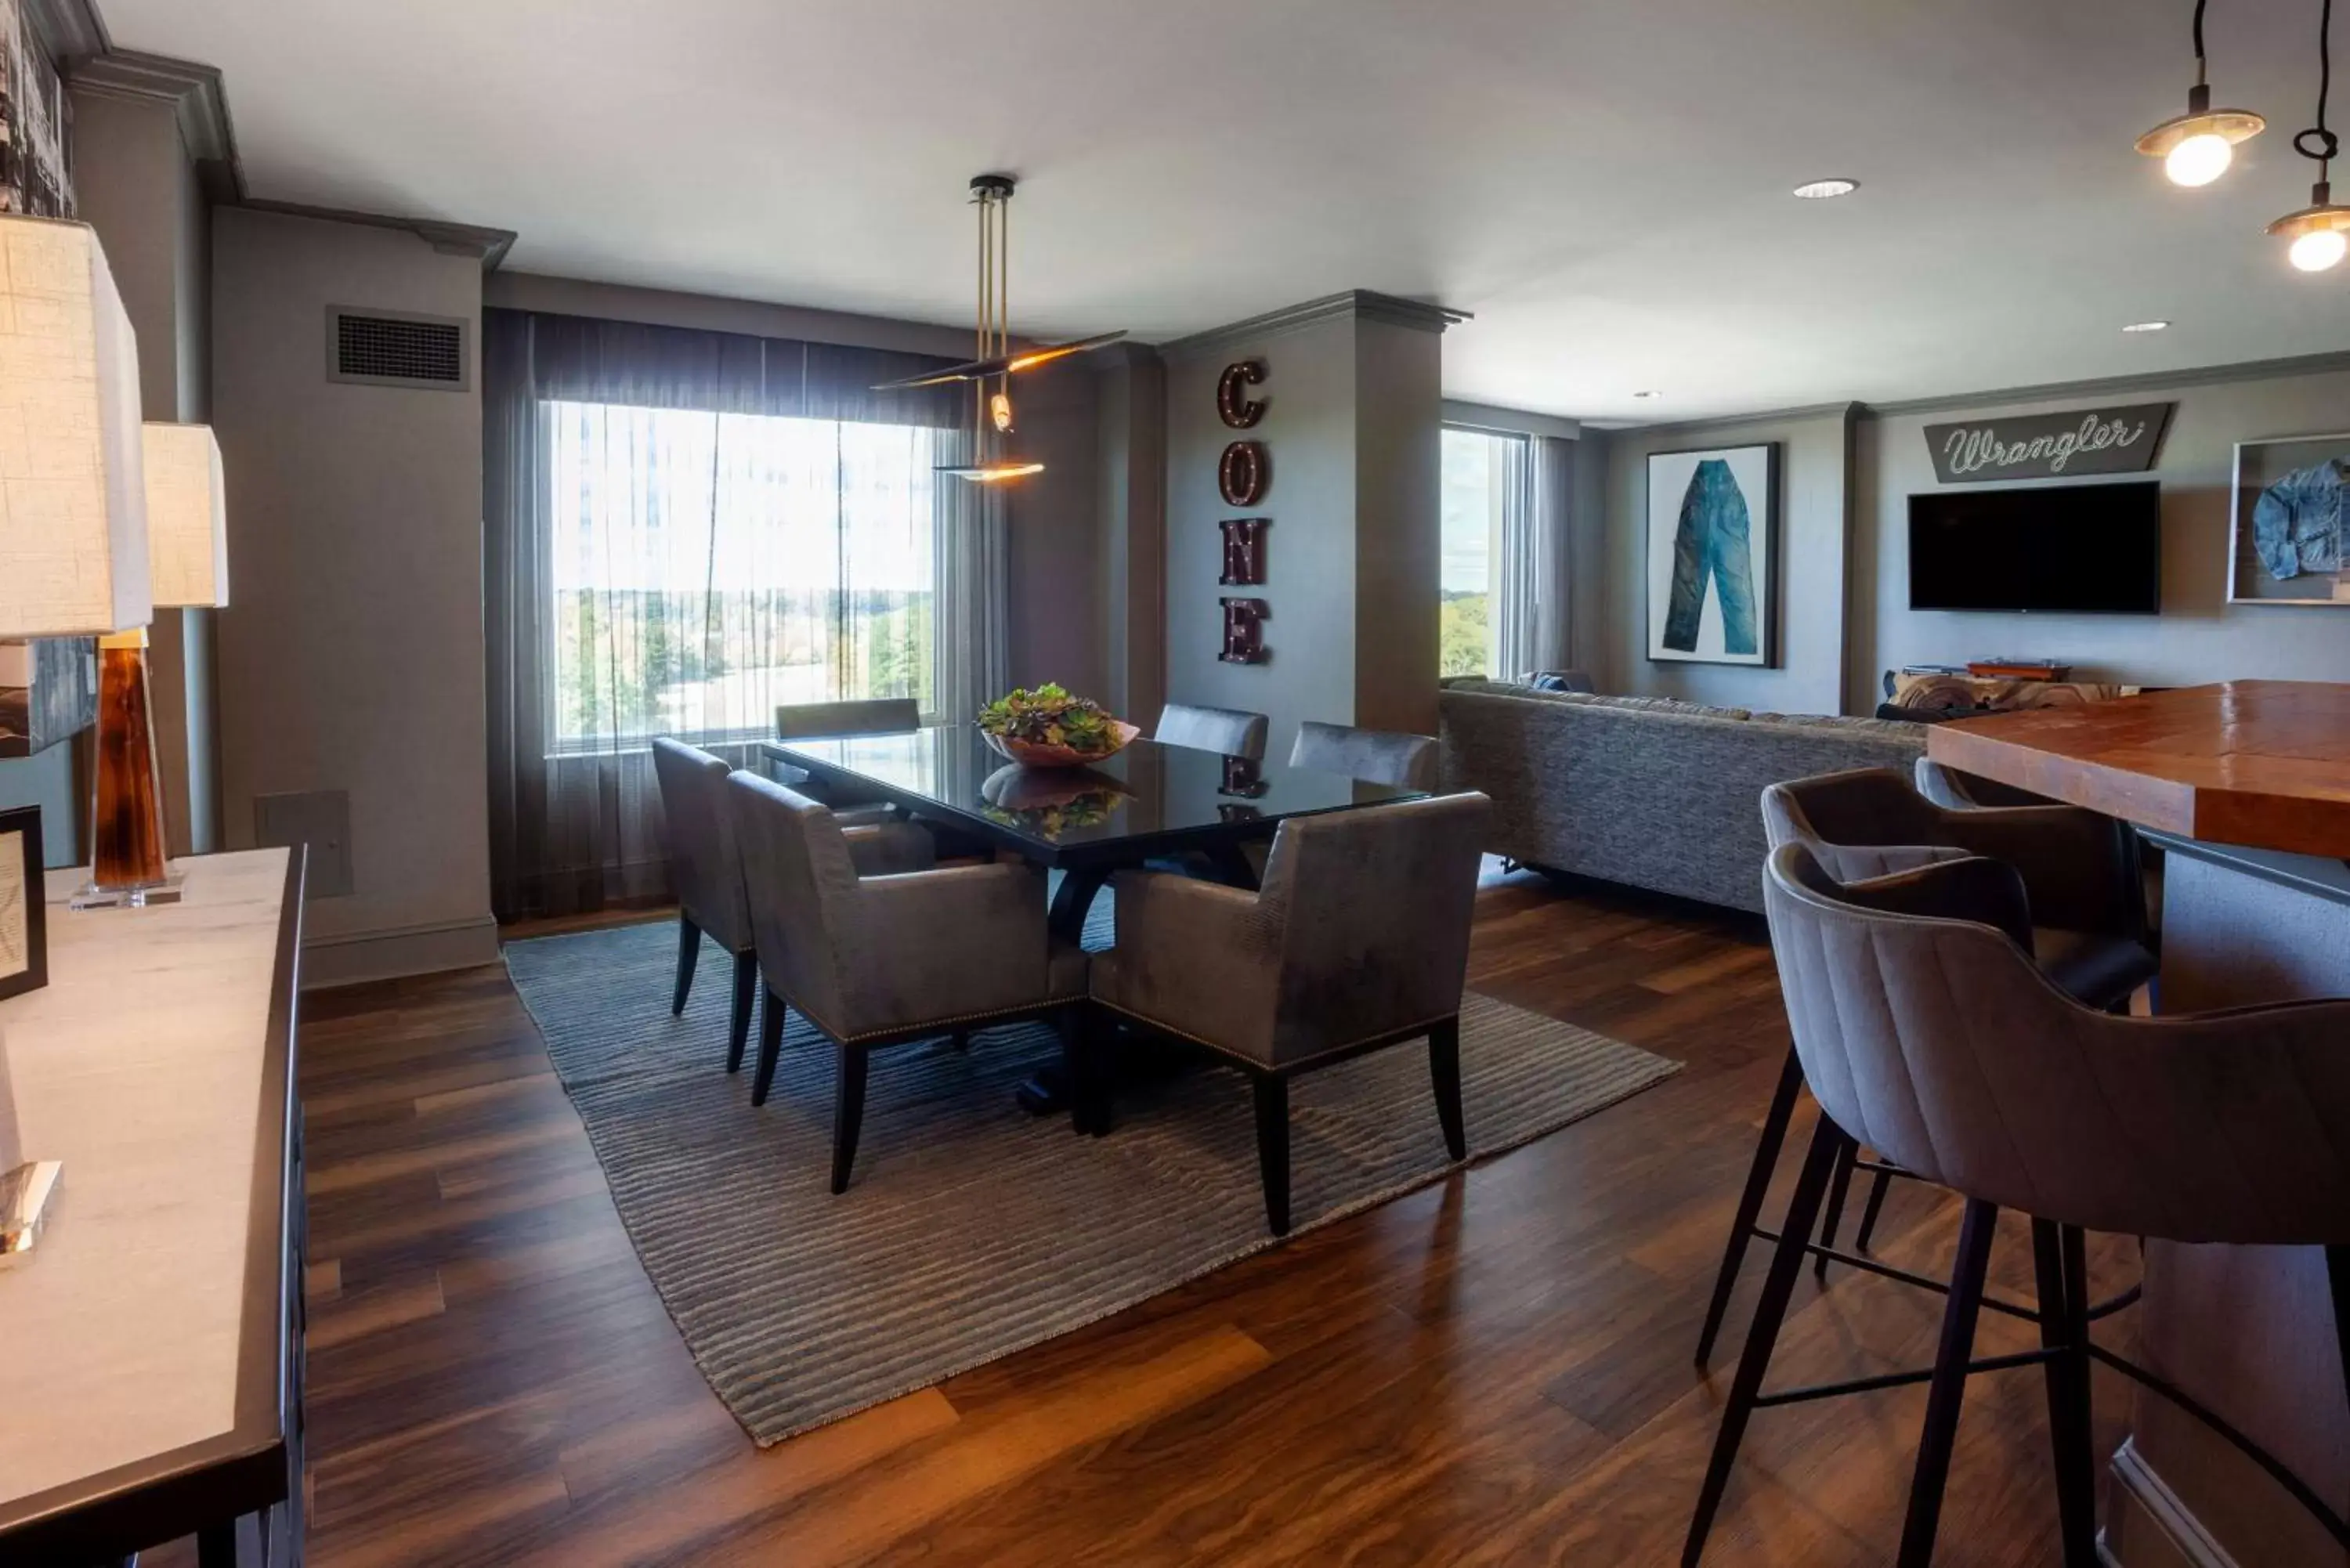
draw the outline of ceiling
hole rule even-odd
[[[2209,19],[2216,101],[2262,110],[2272,123],[2217,186],[2178,191],[2130,147],[2139,130],[2180,110],[2191,75],[2188,0],[101,0],[115,44],[221,67],[254,196],[516,229],[515,269],[953,323],[972,314],[973,221],[962,197],[972,173],[1014,171],[1012,311],[1017,330],[1053,337],[1120,327],[1162,340],[1350,286],[1384,290],[1474,313],[1444,343],[1448,395],[1571,416],[1645,422],[1852,400],[1880,401],[2350,349],[2350,273],[2295,275],[2261,226],[2306,200],[2313,170],[2287,143],[2313,110],[2317,0],[2220,0]],[[1799,202],[1788,188],[1825,174],[1858,179],[1858,195]],[[2124,322],[2171,318],[2169,332],[2123,336]]]

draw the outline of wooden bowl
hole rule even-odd
[[[1085,753],[1069,747],[1038,743],[983,732],[989,746],[1005,759],[1024,767],[1041,769],[1081,768],[1097,763],[1116,754],[1140,733],[1138,726],[1114,720],[1109,722],[1113,743],[1104,750]]]

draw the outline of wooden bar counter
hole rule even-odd
[[[299,1562],[301,1232],[300,1118],[294,1090],[294,1004],[301,903],[300,853],[270,849],[187,859],[183,901],[140,909],[68,912],[62,899],[84,874],[52,873],[49,888],[49,985],[0,1003],[0,1024],[25,1154],[64,1165],[55,1209],[36,1245],[0,1271],[0,1563],[96,1563],[193,1533],[205,1568],[243,1561],[281,1563]]]
[[[2350,684],[2244,681],[2135,696],[2078,708],[1998,715],[1935,727],[1928,752],[1936,762],[2134,822],[2166,850],[2160,1008],[2175,1013],[2350,992]],[[2258,1440],[2338,1511],[2350,1512],[2350,1413],[2324,1257],[2318,1250],[2154,1244],[2147,1247],[2139,1358]],[[2107,1552],[2121,1568],[2339,1568],[2350,1559],[2320,1525],[2231,1447],[2157,1396],[2134,1390],[2131,1435],[2114,1458],[2105,1511]]]

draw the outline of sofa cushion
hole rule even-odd
[[[1795,727],[1845,730],[1854,732],[1871,732],[1914,737],[1921,732],[1919,724],[1907,721],[1864,717],[1811,714],[1784,714],[1772,711],[1751,714],[1752,722]]]

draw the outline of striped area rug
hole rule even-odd
[[[668,1013],[676,929],[662,922],[509,944],[507,966],[588,1133],[620,1216],[650,1276],[711,1386],[764,1447],[1107,1316],[1267,1246],[1248,1088],[1234,1072],[1201,1069],[1121,1097],[1117,1130],[1102,1139],[1073,1137],[1065,1118],[1030,1119],[1012,1104],[1014,1085],[1058,1051],[1050,1028],[1026,1023],[982,1033],[966,1055],[933,1041],[877,1053],[854,1184],[839,1198],[828,1193],[833,1052],[795,1014],[768,1105],[749,1106],[750,1072],[723,1073],[729,958],[707,945],[691,1002],[681,1019]],[[1420,1047],[1405,1045],[1305,1077],[1292,1085],[1295,1234],[1387,1200],[1443,1176],[1449,1168]],[[1464,1105],[1472,1159],[1503,1151],[1604,1108],[1679,1071],[1679,1063],[1472,993],[1463,1012]]]

